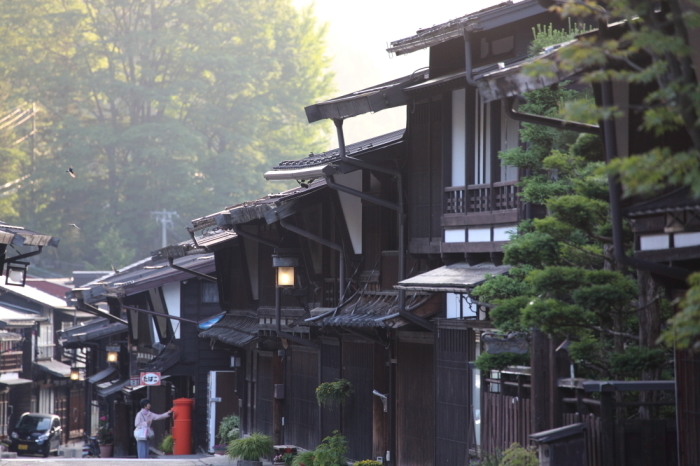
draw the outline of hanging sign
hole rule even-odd
[[[141,372],[140,379],[141,385],[154,386],[161,386],[161,372]]]

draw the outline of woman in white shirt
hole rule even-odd
[[[140,427],[146,427],[149,433],[151,432],[150,428],[152,421],[167,418],[172,413],[172,409],[162,414],[157,414],[150,411],[151,404],[149,399],[142,399],[140,402],[141,409],[137,414],[135,418],[135,428]],[[149,438],[145,440],[137,440],[137,448],[138,458],[148,458],[149,450]]]

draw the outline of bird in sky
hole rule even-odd
[[[73,169],[71,165],[68,170],[65,171],[71,176],[71,177],[76,178],[76,174],[75,174]]]
[[[80,229],[75,223],[71,223],[71,224],[68,225],[71,226],[72,226],[79,230]]]

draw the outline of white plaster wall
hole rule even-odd
[[[166,284],[162,286],[163,294],[168,314],[177,317],[181,317],[181,305],[180,282],[179,281]],[[181,322],[176,320],[172,320],[172,325],[174,332],[175,339],[180,339],[180,326]]]
[[[659,235],[646,235],[640,237],[640,250],[651,250],[668,249],[670,243],[668,234],[661,234]]]
[[[338,191],[338,195],[349,232],[349,234],[355,254],[362,254],[362,205],[359,197]],[[335,176],[335,182],[344,186],[360,191],[362,190],[362,171],[358,170],[348,174]]]
[[[498,227],[494,227],[493,232],[493,241],[510,241],[510,232],[517,230],[516,229],[516,225],[509,225],[511,226]]]
[[[445,234],[445,243],[461,243],[466,242],[466,231],[463,227],[459,229],[445,229],[444,236]]]
[[[686,232],[682,233],[676,233],[674,236],[674,246],[677,248],[687,247],[700,245],[700,232]]]
[[[491,242],[491,228],[469,228],[468,231],[468,242]]]
[[[466,186],[466,170],[465,166],[466,162],[466,112],[465,105],[466,89],[460,89],[452,92],[452,172],[451,187]]]

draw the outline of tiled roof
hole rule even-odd
[[[319,318],[308,319],[303,325],[349,327],[357,328],[390,327],[389,320],[399,317],[398,310],[398,292],[390,291],[373,292],[367,291],[356,295],[349,302],[338,309],[334,314]],[[413,311],[428,301],[433,294],[420,292],[408,292],[406,296],[405,306],[407,311]]]
[[[401,129],[389,133],[352,144],[346,145],[346,155],[351,156],[355,156],[362,153],[367,153],[372,151],[402,140],[406,129]],[[283,161],[272,170],[298,169],[340,162],[339,148],[337,148],[318,154],[311,153],[303,159]]]
[[[48,245],[57,247],[60,239],[50,236],[37,233],[20,226],[10,225],[0,221],[0,244],[9,244],[31,246],[44,246]]]
[[[226,315],[221,320],[205,331],[200,332],[199,337],[214,339],[233,346],[243,347],[257,338],[259,319],[254,317],[235,315]]]

